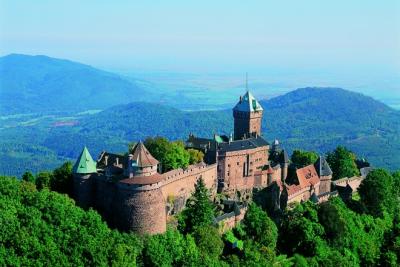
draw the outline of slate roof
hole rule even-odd
[[[318,160],[316,161],[315,165],[315,169],[316,169],[319,176],[328,176],[332,175],[332,171],[330,167],[325,158],[326,157],[320,156]]]
[[[128,161],[127,156],[111,153],[104,151],[103,151],[99,157],[99,158],[97,161],[97,166],[99,169],[103,169],[108,166],[112,166],[115,164],[116,164],[118,158],[118,163],[123,166],[121,167],[124,169],[126,168]],[[106,159],[107,157],[107,161],[106,163]]]
[[[215,146],[216,141],[212,139],[211,139],[196,137],[192,135],[190,135],[188,140],[186,141],[186,145],[187,147],[191,147],[199,149],[204,149],[208,148],[209,143],[210,145],[210,149],[213,149]]]
[[[92,158],[86,146],[85,146],[82,151],[78,159],[72,169],[73,173],[84,174],[96,173],[97,171],[96,163]]]
[[[288,154],[285,149],[284,151],[283,149],[282,153],[282,157],[281,155],[282,159],[283,164],[284,163],[288,163],[290,162]]]
[[[233,110],[237,111],[248,112],[259,111],[263,111],[263,109],[261,105],[249,91],[247,91],[245,95],[240,98],[240,100],[233,109]]]
[[[254,137],[242,140],[237,140],[218,144],[218,151],[223,152],[228,152],[244,150],[260,147],[268,146],[269,144],[263,137],[259,136],[255,137]]]
[[[154,158],[147,149],[142,142],[138,142],[133,149],[132,157],[133,161],[133,164],[135,164],[135,166],[142,167],[146,167],[153,166],[157,165],[160,162]]]

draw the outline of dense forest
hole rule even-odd
[[[51,172],[41,172],[35,175],[27,172],[20,178],[0,176],[0,265],[11,266],[398,266],[400,262],[400,172],[391,173],[383,169],[374,169],[363,181],[358,192],[351,200],[344,202],[338,196],[318,205],[311,202],[300,203],[277,216],[272,217],[255,202],[249,203],[244,220],[232,230],[221,234],[213,220],[217,208],[209,199],[208,192],[201,179],[183,211],[177,217],[178,225],[170,225],[166,233],[152,236],[138,236],[133,233],[124,233],[109,228],[99,214],[92,209],[84,210],[76,206],[70,196],[72,188],[72,165],[68,162]],[[346,175],[345,171],[357,169],[344,167],[350,161],[356,162],[355,155],[345,148],[339,147],[328,155],[330,162],[336,162],[343,172],[340,176]],[[316,156],[314,152],[298,151],[291,156],[297,165],[306,164]]]

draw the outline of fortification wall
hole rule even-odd
[[[91,206],[92,206],[93,202],[94,194],[94,176],[97,174],[74,174],[73,179],[73,183],[74,197],[77,203],[80,207],[87,208]]]
[[[199,164],[197,165],[191,165],[186,169],[181,169],[173,170],[163,174],[164,178],[161,186],[161,190],[165,203],[169,205],[169,213],[175,213],[180,211],[185,205],[186,201],[194,190],[194,185],[197,183],[198,179],[202,178],[206,186],[209,190],[212,198],[216,195],[217,187],[217,165],[215,164],[209,165]]]
[[[102,175],[95,178],[95,188],[94,205],[98,212],[106,218],[109,223],[113,224],[114,222],[112,221],[114,209],[114,200],[116,192],[116,188],[115,183],[109,180],[106,176]]]
[[[127,231],[129,230],[137,232],[139,234],[154,234],[166,232],[166,217],[165,200],[162,192],[160,188],[140,191],[137,186],[128,184],[118,183],[117,185],[116,208],[116,212],[115,216],[118,222],[118,227],[123,230]]]
[[[259,187],[267,185],[257,184],[258,179],[255,178],[255,173],[261,170],[261,169],[268,161],[268,152],[267,154],[268,147],[260,147],[258,148],[228,152],[224,154],[219,156],[220,163],[220,174],[224,181],[224,187],[223,191],[226,193],[237,190],[239,191],[252,189],[254,187]],[[248,177],[246,170],[248,167]]]
[[[247,206],[240,208],[240,214],[236,215],[234,211],[222,215],[216,218],[216,223],[217,221],[219,231],[220,233],[224,233],[232,229],[239,223],[244,219],[245,214],[247,210]]]
[[[348,183],[354,192],[358,192],[357,191],[360,185],[364,178],[361,176],[353,176],[355,177],[347,178],[347,177],[334,181],[333,182],[334,185],[344,187],[346,187]]]

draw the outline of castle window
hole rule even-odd
[[[228,164],[228,167],[230,167],[230,164]]]
[[[227,175],[228,176],[230,176],[230,172],[228,170]]]

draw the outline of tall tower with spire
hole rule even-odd
[[[88,150],[85,145],[78,159],[74,165],[72,171],[73,175],[73,179],[74,195],[77,202],[81,207],[87,208],[92,206],[93,194],[94,186],[93,181],[95,176],[97,172],[96,161],[94,161],[90,154]]]
[[[238,140],[258,135],[261,135],[261,122],[263,113],[263,109],[260,104],[251,93],[247,91],[244,96],[240,97],[239,101],[233,109],[234,125],[234,139]]]

